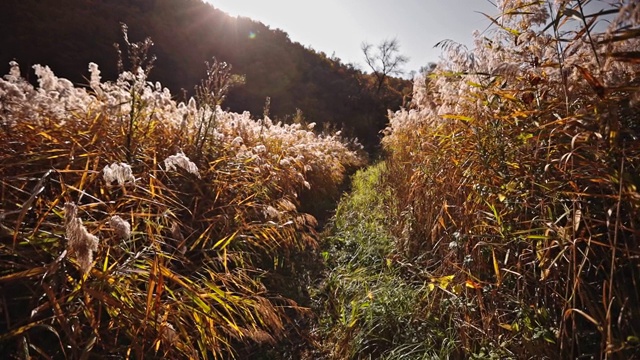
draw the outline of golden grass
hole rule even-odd
[[[638,38],[625,25],[638,26],[630,13],[638,13],[637,3],[623,7],[609,34],[592,34],[592,29],[581,24],[576,30],[563,31],[567,18],[552,2],[505,2],[502,14],[492,20],[499,26],[494,37],[478,37],[476,48],[468,54],[454,46],[449,53],[449,59],[440,64],[414,96],[415,109],[393,113],[384,143],[389,155],[390,182],[397,200],[397,252],[431,277],[454,276],[452,291],[440,291],[440,301],[460,301],[456,320],[457,342],[470,354],[478,354],[482,348],[499,349],[502,357],[544,356],[570,358],[590,355],[603,358],[627,357],[640,351],[637,303],[640,299],[638,261],[640,202],[640,165],[638,87],[637,51],[622,59],[614,54],[627,53],[638,44]],[[585,13],[574,2],[563,4],[590,22],[599,16]],[[536,32],[530,24],[543,24]]]
[[[315,218],[297,211],[297,193],[342,181],[344,167],[355,166],[363,160],[337,137],[315,134],[304,129],[252,120],[246,115],[230,114],[204,104],[177,104],[166,90],[146,82],[146,72],[124,73],[116,83],[100,83],[96,66],[92,65],[91,92],[76,88],[41,67],[41,87],[33,89],[13,71],[0,85],[16,93],[4,93],[0,137],[0,279],[0,352],[21,357],[66,358],[78,359],[96,355],[129,358],[227,358],[246,343],[270,343],[283,336],[291,315],[308,311],[265,285],[270,278],[288,267],[290,255],[316,247]],[[329,178],[315,180],[304,176],[313,169],[322,171],[331,169]],[[198,126],[213,114],[217,121]],[[301,148],[291,150],[291,144],[297,141]],[[299,159],[291,165],[282,159]],[[87,244],[83,239],[99,239]]]

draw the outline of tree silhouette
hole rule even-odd
[[[400,48],[399,41],[395,38],[391,39],[385,39],[374,49],[373,45],[366,42],[361,43],[361,48],[364,54],[367,65],[371,68],[376,79],[376,90],[379,92],[388,76],[395,75],[399,75],[403,73],[401,66],[408,62],[409,58],[403,55],[399,54]]]

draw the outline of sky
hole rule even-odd
[[[233,16],[243,16],[259,21],[273,29],[280,29],[288,33],[291,40],[313,49],[341,59],[343,63],[353,63],[363,70],[367,70],[361,48],[363,41],[375,45],[386,39],[396,38],[400,44],[400,52],[411,59],[404,67],[405,72],[416,71],[430,62],[437,62],[442,51],[433,47],[439,41],[450,39],[470,46],[472,42],[472,31],[477,30],[484,31],[491,22],[478,11],[492,16],[497,14],[496,7],[486,0],[366,0],[206,0],[213,6]]]

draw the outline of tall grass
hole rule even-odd
[[[424,310],[430,302],[433,283],[428,279],[417,280],[411,277],[416,270],[411,264],[405,263],[394,253],[395,238],[389,233],[390,223],[389,211],[396,201],[391,197],[390,187],[383,181],[387,170],[383,162],[355,174],[352,181],[352,191],[341,200],[328,232],[322,253],[325,259],[327,270],[322,282],[314,294],[317,304],[316,312],[319,319],[317,331],[322,357],[334,359],[425,359],[444,358],[458,352],[449,323],[452,314]]]
[[[284,334],[292,316],[309,312],[282,294],[286,289],[270,287],[270,279],[287,270],[295,254],[316,247],[315,218],[298,210],[300,194],[338,186],[346,169],[364,163],[355,146],[334,134],[318,134],[299,125],[275,124],[269,119],[252,120],[249,115],[223,112],[216,102],[176,102],[166,88],[148,81],[143,61],[129,71],[123,71],[115,82],[102,82],[97,64],[90,64],[90,88],[79,87],[55,76],[48,67],[35,65],[39,86],[35,88],[21,77],[16,63],[0,83],[0,205],[0,353],[20,358],[224,358],[230,357],[245,344],[273,342]]]
[[[396,249],[403,260],[420,270],[415,279],[425,275],[450,279],[450,291],[440,291],[439,298],[426,309],[438,308],[457,314],[453,318],[454,338],[468,356],[511,358],[626,358],[640,355],[639,266],[638,258],[640,206],[640,143],[638,37],[640,7],[637,2],[620,2],[594,14],[584,12],[585,1],[500,1],[498,16],[490,16],[494,29],[475,36],[475,48],[469,51],[451,41],[442,43],[448,54],[432,73],[416,82],[413,108],[390,114],[390,124],[383,142],[388,153],[389,183],[393,187]],[[595,27],[607,13],[615,17],[606,32],[598,33]]]

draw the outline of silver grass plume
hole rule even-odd
[[[119,238],[123,240],[127,240],[131,235],[131,226],[128,222],[117,215],[113,215],[109,220],[109,224]]]
[[[103,170],[103,177],[105,181],[109,184],[116,181],[119,185],[123,185],[128,182],[135,183],[135,177],[133,176],[131,167],[125,163],[117,163],[115,162],[110,165],[105,166]]]
[[[187,171],[188,172],[193,174],[200,178],[199,169],[183,152],[179,152],[175,155],[168,156],[164,161],[165,166],[168,171],[175,171],[179,167]]]
[[[97,251],[98,247],[98,238],[95,236],[89,233],[82,223],[82,220],[77,215],[77,206],[72,202],[68,202],[64,204],[65,216],[65,226],[67,242],[67,249],[71,256],[75,257],[83,272],[86,273],[90,270],[93,259],[93,252]]]

